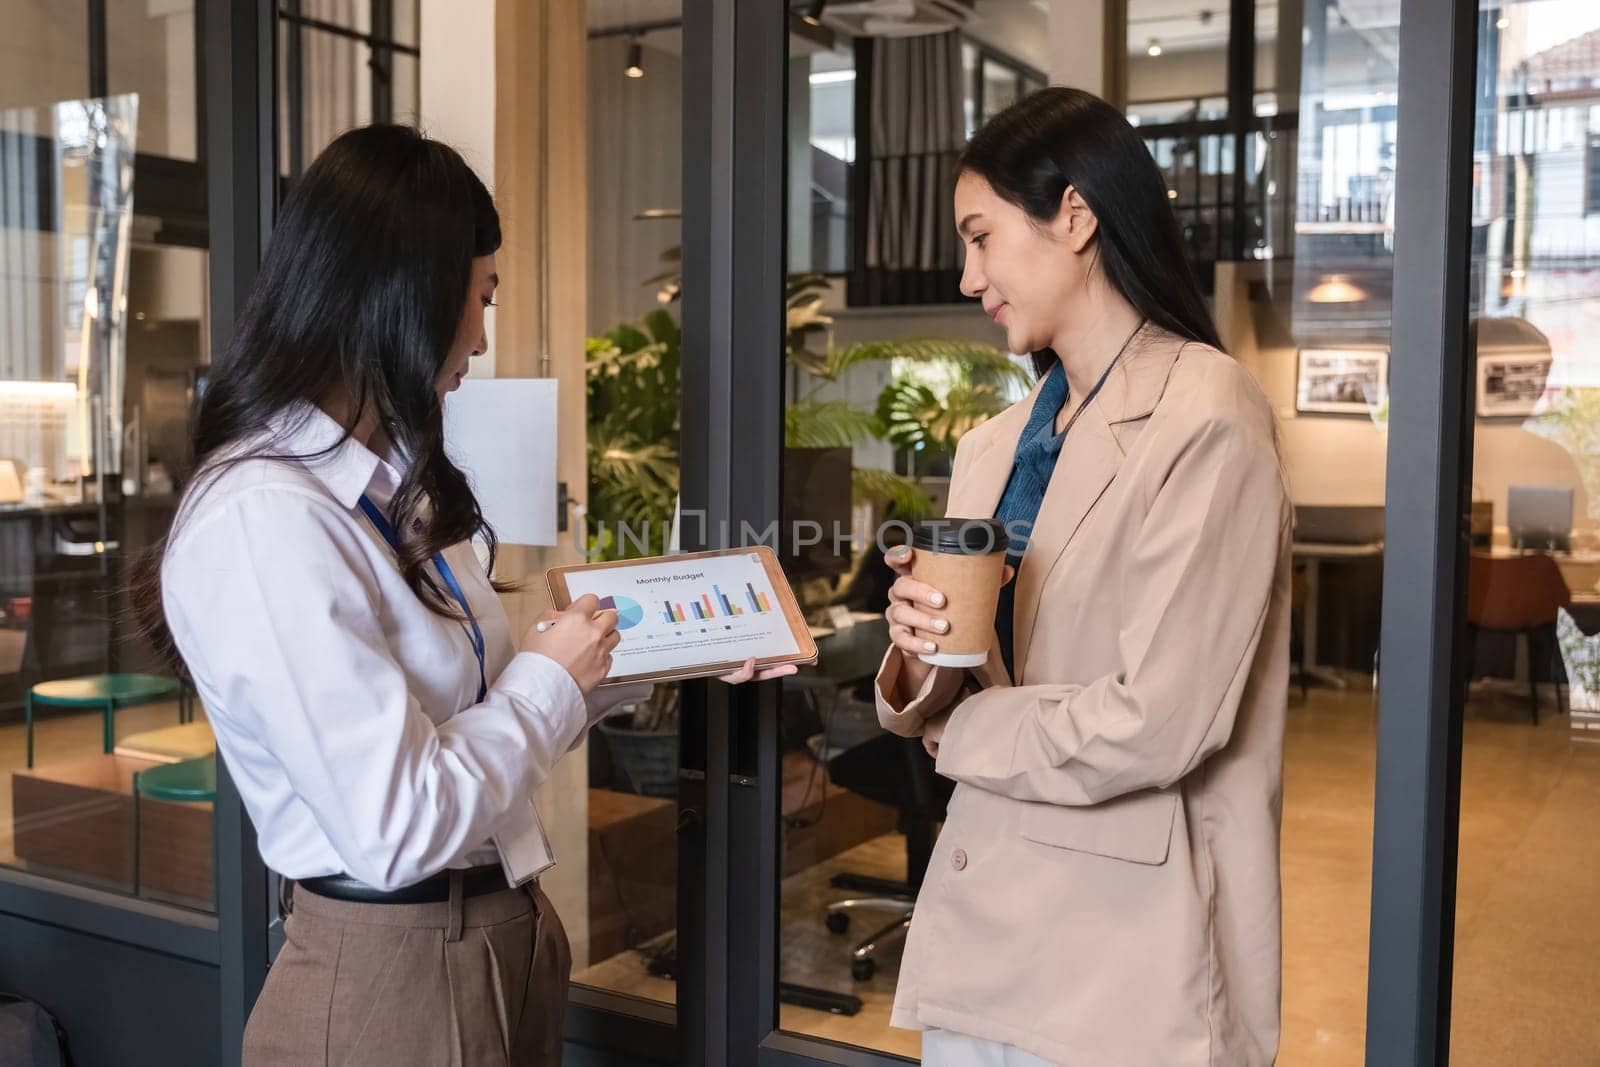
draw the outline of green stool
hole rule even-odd
[[[179,802],[215,801],[216,787],[216,760],[214,755],[155,767],[135,773],[133,777],[134,793],[141,798]]]
[[[25,703],[27,764],[31,769],[34,761],[34,706],[64,708],[100,708],[104,718],[104,752],[110,754],[115,746],[114,717],[116,709],[151,704],[174,697],[178,697],[180,724],[192,721],[193,709],[189,690],[177,680],[169,677],[135,674],[108,674],[56,680],[37,684],[28,691]]]
[[[176,899],[157,895],[156,890],[163,887],[147,884],[151,876],[147,868],[144,850],[146,846],[143,823],[146,817],[144,805],[147,800],[179,803],[214,802],[216,794],[216,759],[213,755],[170,764],[158,765],[133,774],[135,860],[134,875],[140,896],[148,895],[155,899]],[[210,901],[195,899],[185,892],[181,902],[193,906],[214,908],[214,883]],[[162,865],[169,879],[173,871],[170,859]],[[168,886],[162,891],[170,893],[175,891]]]

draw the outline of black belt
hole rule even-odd
[[[390,891],[381,890],[344,875],[321,876],[297,880],[297,885],[319,896],[350,902],[382,904],[415,904],[449,902],[451,871],[439,873],[413,885]],[[509,886],[500,865],[485,865],[461,870],[463,898],[481,896],[506,890]]]

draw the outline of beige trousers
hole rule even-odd
[[[273,965],[244,1032],[244,1067],[422,1065],[429,1067],[554,1067],[559,1064],[571,957],[565,932],[547,897],[534,885],[450,902],[410,905],[360,904],[320,897],[297,885],[285,927],[286,943]]]

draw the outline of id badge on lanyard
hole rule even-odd
[[[486,698],[486,642],[462,588],[441,553],[435,552],[431,558],[434,565],[452,597],[456,600],[465,616],[465,620],[462,625],[477,659],[480,681],[476,703],[480,703]],[[398,554],[399,542],[395,531],[383,513],[364,493],[358,501],[361,509],[391,548]]]

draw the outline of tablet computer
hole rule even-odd
[[[767,545],[747,548],[558,567],[546,573],[554,607],[565,610],[576,598],[592,593],[600,598],[602,608],[617,610],[620,642],[614,651],[612,667],[603,684],[684,679],[719,675],[737,670],[752,656],[760,668],[784,664],[811,664],[818,658],[815,644],[775,553]]]

